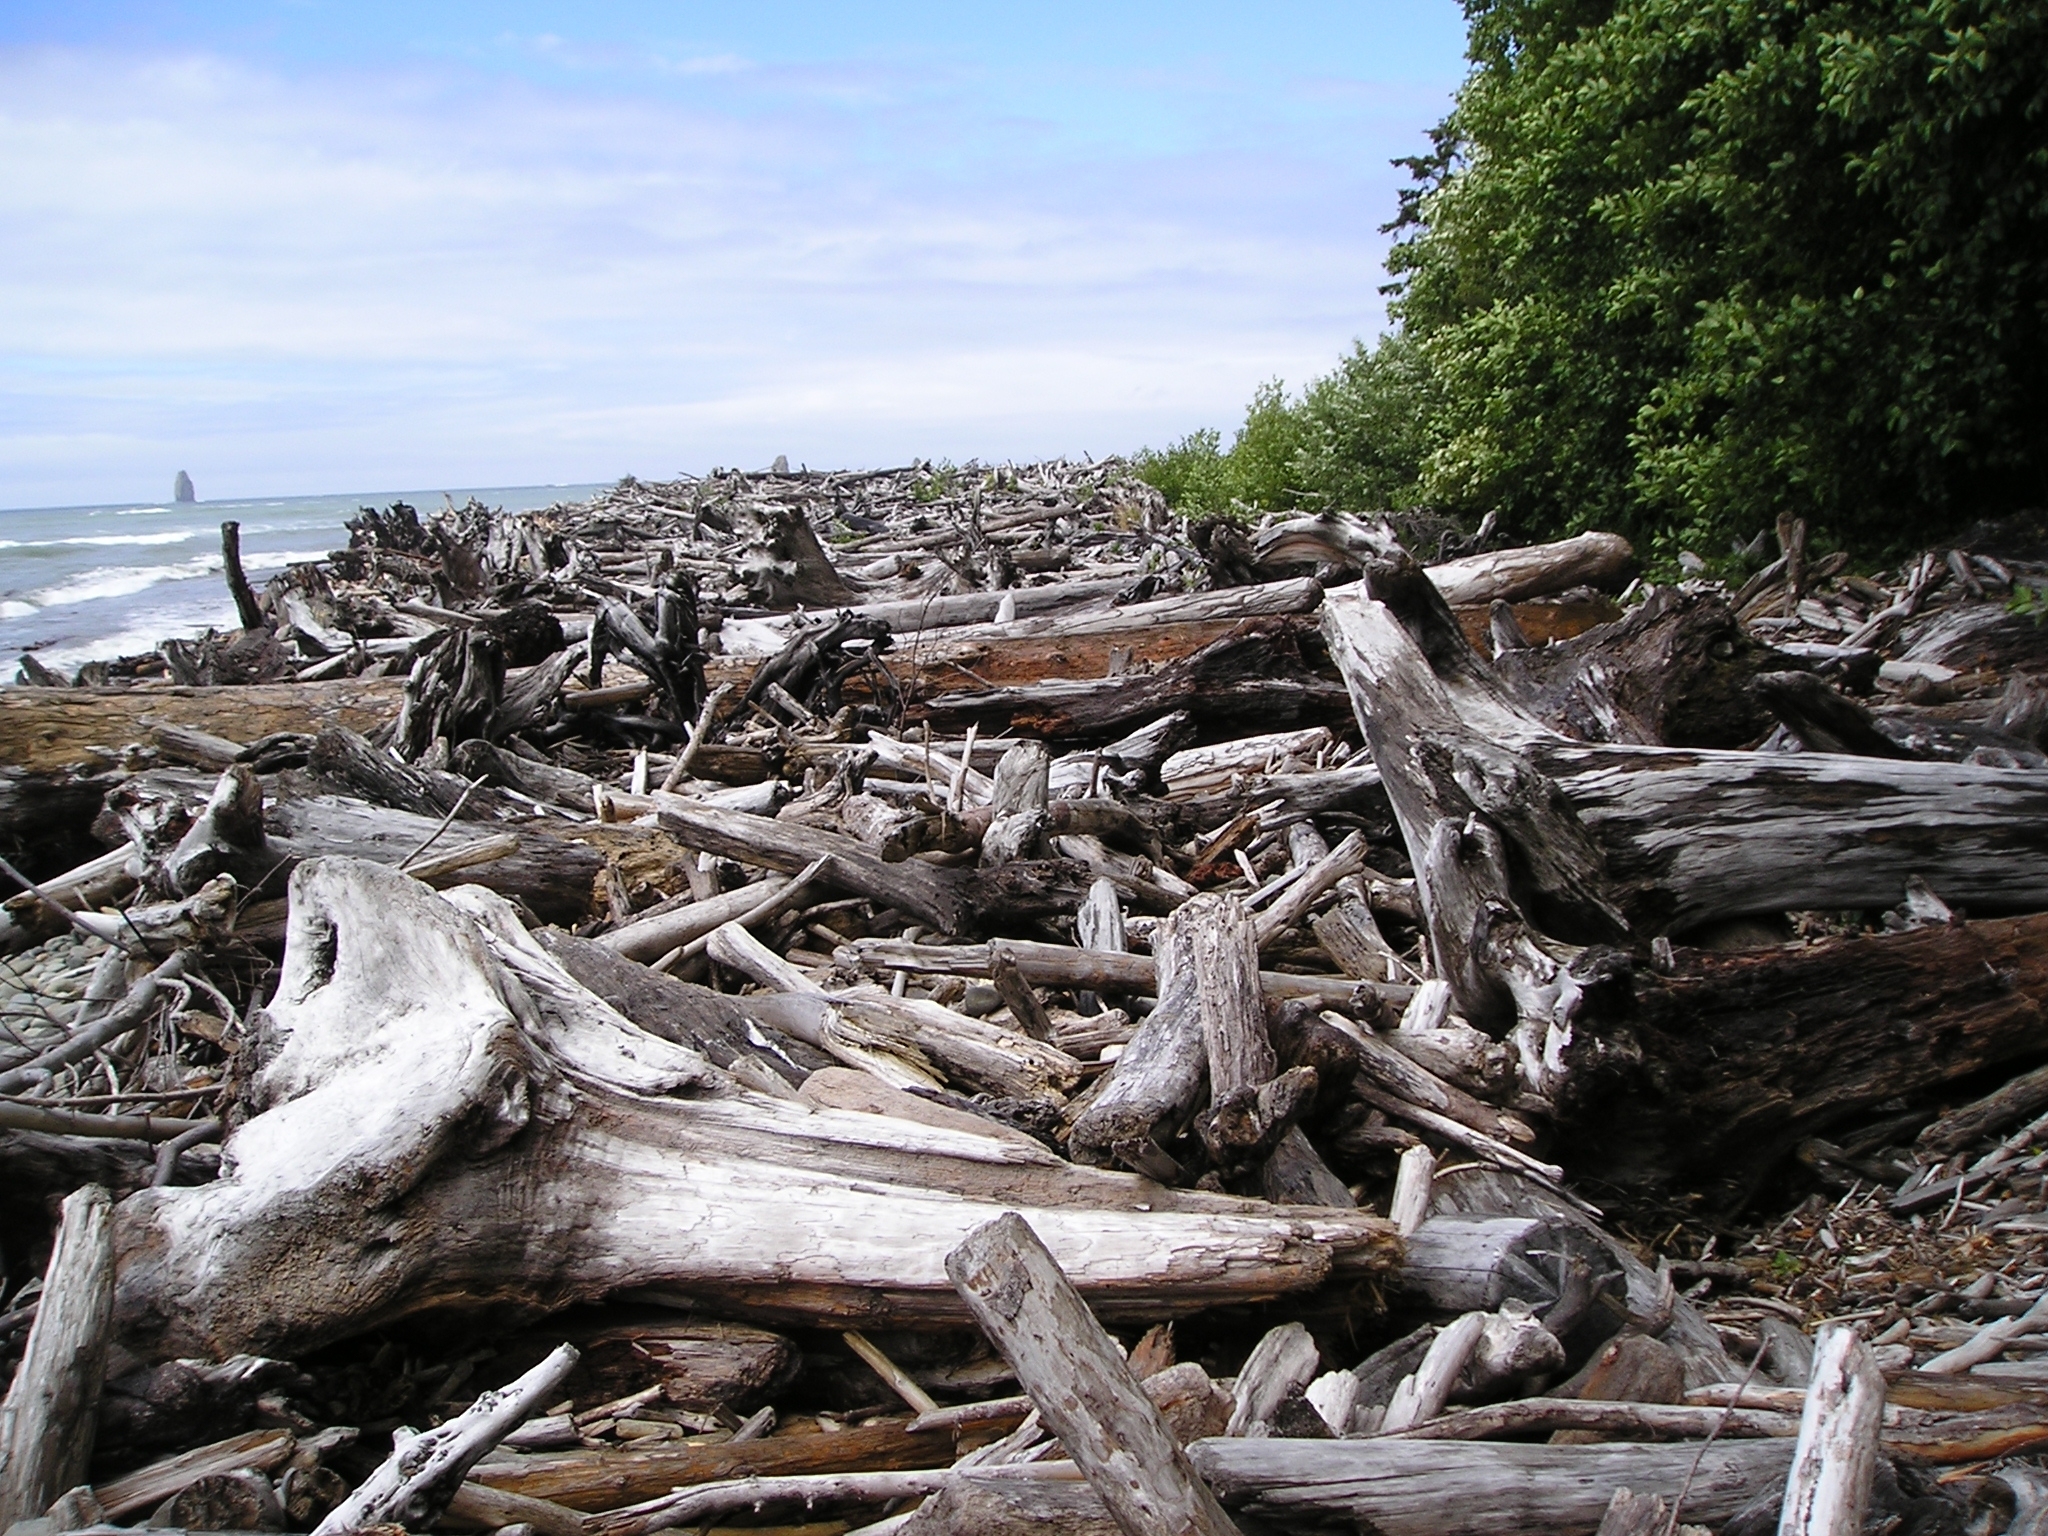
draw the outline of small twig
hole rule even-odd
[[[429,849],[446,832],[465,805],[471,793],[484,782],[484,776],[479,775],[469,781],[453,806],[431,834],[399,863],[398,869],[402,872]]]
[[[1726,1408],[1703,1441],[1674,1500],[1662,1536],[1675,1536],[1680,1520],[1683,1505],[1707,1451],[1730,1420],[1752,1380],[1763,1358],[1764,1350],[1759,1348]]]

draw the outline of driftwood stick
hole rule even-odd
[[[1334,849],[1305,869],[1300,876],[1256,921],[1256,935],[1259,948],[1264,949],[1300,920],[1323,894],[1343,880],[1357,875],[1366,868],[1367,844],[1363,834],[1353,831]]]
[[[1824,1331],[1818,1344],[1778,1528],[1780,1536],[1857,1536],[1862,1530],[1878,1453],[1886,1387],[1869,1350],[1852,1328],[1837,1326]]]
[[[1184,1452],[1104,1330],[1025,1220],[1012,1211],[974,1230],[947,1258],[946,1268],[957,1290],[1014,1369],[1046,1420],[1120,1526],[1131,1536],[1236,1536],[1237,1529],[1191,1467]]]
[[[220,530],[225,579],[236,607],[240,627],[247,631],[265,628],[263,615],[242,565],[240,546],[240,526],[236,520],[223,521]]]
[[[1398,1162],[1395,1186],[1390,1200],[1389,1217],[1404,1238],[1412,1234],[1427,1217],[1435,1170],[1435,1157],[1427,1146],[1418,1145],[1403,1152]]]
[[[778,1477],[743,1477],[683,1490],[644,1504],[592,1517],[584,1523],[591,1536],[649,1536],[655,1532],[706,1523],[717,1516],[776,1503],[798,1502],[807,1508],[825,1502],[876,1504],[937,1492],[953,1475],[949,1468],[923,1470],[840,1473]]]
[[[66,1198],[37,1314],[12,1385],[0,1407],[0,1526],[41,1515],[59,1495],[84,1481],[92,1450],[112,1315],[114,1267],[110,1195],[100,1186],[88,1185]]]
[[[418,1435],[395,1434],[393,1454],[317,1526],[313,1536],[338,1536],[373,1525],[400,1524],[414,1530],[427,1526],[446,1506],[472,1467],[557,1390],[579,1358],[578,1350],[564,1343],[537,1365],[503,1389],[483,1393],[467,1410],[438,1427]]]
[[[726,922],[742,918],[789,885],[786,877],[772,874],[761,881],[664,912],[650,914],[598,936],[594,942],[635,961],[651,961],[678,947],[686,946]]]
[[[706,699],[689,734],[689,740],[665,775],[659,787],[662,791],[673,791],[687,776],[707,737],[718,710],[735,689],[729,682],[714,689]]]
[[[2044,1294],[2021,1316],[2001,1319],[1987,1324],[1969,1341],[1938,1356],[1920,1369],[1931,1374],[1958,1374],[1969,1370],[1976,1365],[1996,1358],[2014,1338],[2048,1327],[2048,1294]]]
[[[1442,1330],[1431,1343],[1417,1370],[1398,1384],[1381,1426],[1385,1433],[1408,1429],[1431,1420],[1439,1414],[1484,1331],[1485,1313],[1469,1312]]]
[[[841,1335],[844,1342],[920,1417],[939,1412],[939,1404],[882,1350],[857,1330],[844,1330]]]
[[[762,899],[729,922],[744,930],[773,919],[803,898],[812,882],[822,876],[830,881],[829,869],[833,856],[825,853],[785,884],[778,883],[779,888],[767,893]],[[688,958],[705,951],[718,929],[714,929],[680,945],[680,958]],[[747,887],[751,891],[758,891],[760,887]]]

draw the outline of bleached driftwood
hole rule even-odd
[[[1886,1388],[1869,1349],[1852,1328],[1838,1325],[1825,1331],[1818,1343],[1778,1529],[1781,1536],[1855,1536],[1862,1531],[1878,1455]]]
[[[258,1061],[245,1121],[228,1136],[226,1177],[200,1187],[151,1189],[129,1199],[118,1214],[118,1325],[125,1343],[142,1356],[289,1353],[432,1308],[542,1310],[650,1283],[766,1315],[857,1320],[959,1320],[965,1311],[944,1276],[943,1257],[968,1230],[1008,1207],[1026,1211],[1092,1305],[1153,1316],[1277,1294],[1389,1264],[1395,1243],[1385,1222],[1352,1212],[1284,1211],[1259,1202],[1162,1189],[1129,1176],[1078,1169],[1029,1146],[879,1116],[801,1106],[741,1089],[699,1055],[646,1034],[576,983],[489,893],[466,887],[446,897],[361,860],[325,859],[295,871],[285,961],[275,1000],[252,1021]]]

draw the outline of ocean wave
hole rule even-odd
[[[163,565],[100,567],[26,595],[24,612],[0,611],[0,617],[23,617],[38,610],[130,596],[166,582],[188,581],[221,573],[225,563],[217,552]],[[325,559],[327,550],[262,552],[244,556],[244,569],[252,573],[282,569],[288,565]]]
[[[164,582],[196,578],[220,571],[224,565],[219,554],[210,554],[179,562],[153,566],[101,567],[29,594],[27,600],[40,609],[133,595]]]
[[[121,547],[125,546],[142,547],[167,545],[188,542],[196,536],[195,529],[147,534],[77,536],[39,540],[18,540],[0,539],[0,550],[52,548],[64,546]]]
[[[244,570],[275,570],[294,564],[318,562],[327,560],[331,550],[324,548],[313,551],[290,551],[243,553]]]
[[[235,613],[232,603],[224,599],[220,610],[210,615],[138,620],[120,630],[37,651],[38,659],[53,667],[69,670],[89,661],[144,654],[154,650],[168,637],[195,637],[208,628],[224,630],[235,626]]]
[[[0,600],[0,620],[29,617],[39,611],[34,604],[18,600]]]
[[[173,509],[163,506],[146,506],[142,507],[118,509],[112,511],[114,516],[143,516],[163,514]]]

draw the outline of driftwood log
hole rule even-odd
[[[118,1213],[118,1330],[140,1356],[293,1351],[436,1308],[542,1311],[640,1284],[693,1293],[728,1309],[799,1318],[959,1320],[964,1310],[944,1276],[943,1257],[968,1229],[1009,1207],[1026,1211],[1092,1305],[1152,1316],[1290,1292],[1390,1264],[1397,1244],[1385,1222],[1355,1212],[1289,1210],[1081,1169],[1020,1144],[862,1114],[802,1108],[740,1088],[701,1056],[643,1032],[577,983],[528,937],[499,898],[471,887],[442,898],[403,876],[361,861],[325,858],[295,871],[285,960],[276,998],[254,1024],[260,1043],[247,1120],[229,1135],[230,1175],[201,1187],[149,1189]]]

